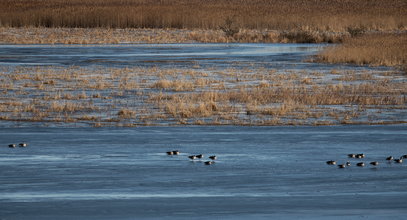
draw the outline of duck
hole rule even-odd
[[[188,156],[189,159],[193,160],[197,158],[196,155],[192,155]]]
[[[215,160],[217,159],[217,156],[215,155],[213,155],[208,157],[210,158],[208,159]]]
[[[215,163],[214,161],[207,161],[203,163],[206,165],[211,165]]]
[[[336,161],[330,160],[331,161],[327,161],[325,162],[329,165],[336,165]]]
[[[354,154],[348,154],[348,157],[351,158],[355,158],[357,156]]]
[[[19,147],[27,147],[28,146],[27,143],[23,142],[21,143],[19,143]]]
[[[364,162],[359,162],[361,163],[357,163],[357,166],[361,166],[361,167],[365,166]]]
[[[337,168],[345,168],[345,164],[341,164],[337,166],[339,167]]]
[[[403,162],[403,158],[401,157],[399,159],[395,159],[393,160],[397,163],[402,163]]]
[[[348,160],[346,163],[346,166],[351,166],[351,164]]]
[[[377,161],[372,161],[374,162],[370,162],[371,165],[376,166],[379,164]]]
[[[177,150],[175,150],[171,152],[175,155],[179,155],[181,153]]]
[[[385,159],[389,161],[390,161],[394,159],[393,156],[390,156]]]
[[[363,154],[358,154],[357,153],[356,158],[360,159],[365,157],[365,155]]]
[[[405,155],[403,155],[402,158],[407,159],[407,154]]]
[[[168,155],[173,155],[175,153],[173,151],[169,151],[165,153]]]
[[[198,154],[200,155],[196,155],[196,158],[201,159],[202,159],[204,155],[202,154]]]
[[[16,146],[16,144],[9,144],[8,147],[11,148],[15,148]]]

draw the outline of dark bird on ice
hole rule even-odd
[[[357,153],[356,158],[361,159],[359,158],[364,158],[366,156],[363,154],[358,154]]]
[[[214,161],[206,161],[205,163],[204,161],[205,165],[211,165],[215,163]]]
[[[357,163],[357,166],[361,166],[361,167],[365,166],[364,162],[359,162],[361,163]]]
[[[168,155],[173,155],[174,154],[173,151],[169,151],[165,153]]]
[[[171,152],[175,155],[179,155],[181,153],[177,150],[175,150]]]
[[[370,162],[371,165],[376,166],[379,164],[377,161],[372,161],[374,162]]]
[[[215,160],[217,159],[217,156],[213,155],[208,157],[210,158],[208,159]]]
[[[331,160],[326,162],[328,165],[335,165],[336,163],[336,161]]]

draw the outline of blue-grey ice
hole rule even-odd
[[[407,164],[388,163],[385,159],[388,155],[399,156],[407,154],[407,127],[403,125],[385,126],[273,127],[151,127],[127,128],[0,128],[0,219],[232,219],[327,219],[391,219],[403,219],[407,213]],[[341,169],[325,164],[329,160],[335,160],[339,164],[351,161],[351,166]],[[25,148],[9,148],[8,144],[17,143],[23,140],[30,144]],[[206,167],[203,162],[215,153],[218,157],[215,164]],[[205,154],[205,159],[190,161],[187,155]],[[362,159],[348,158],[349,153],[364,153],[366,157]],[[168,150],[180,150],[180,155],[166,155]],[[358,161],[365,161],[366,167],[356,167]],[[369,165],[369,161],[380,161],[378,166]]]

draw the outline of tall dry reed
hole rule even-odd
[[[363,35],[353,38],[348,38],[340,45],[329,48],[321,54],[319,56],[321,61],[332,63],[343,63],[366,64],[373,65],[396,66],[402,66],[405,68],[407,64],[407,32],[402,34],[375,34]]]
[[[314,30],[345,31],[350,27],[361,27],[372,30],[384,30],[405,29],[407,25],[407,2],[403,0],[371,0],[367,1],[361,0],[316,0],[310,1],[296,0],[161,0],[42,0],[1,0],[0,5],[0,26],[15,27],[29,26],[44,27],[73,27],[92,28],[96,27],[115,28],[183,28],[217,29],[224,25],[229,18],[235,28],[289,30],[301,27],[307,27]]]

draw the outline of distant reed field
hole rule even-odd
[[[270,30],[241,29],[232,36],[227,36],[224,31],[220,30],[200,29],[162,29],[130,28],[122,29],[100,28],[46,28],[24,27],[18,28],[0,27],[0,44],[109,44],[132,43],[193,43],[197,42],[202,43],[320,43],[324,42],[333,43],[340,43],[344,37],[351,35],[347,32],[333,32],[323,31],[301,30],[282,31]]]
[[[227,26],[230,20],[230,28],[289,30],[304,28],[308,28],[312,30],[335,31],[345,31],[349,28],[360,28],[368,30],[405,30],[407,26],[407,1],[403,0],[308,0],[210,0],[65,0],[0,0],[0,26],[7,27],[24,27],[28,26],[41,27],[70,27],[93,28],[97,27],[110,28],[176,28],[181,29],[186,28],[217,29],[222,26]]]

